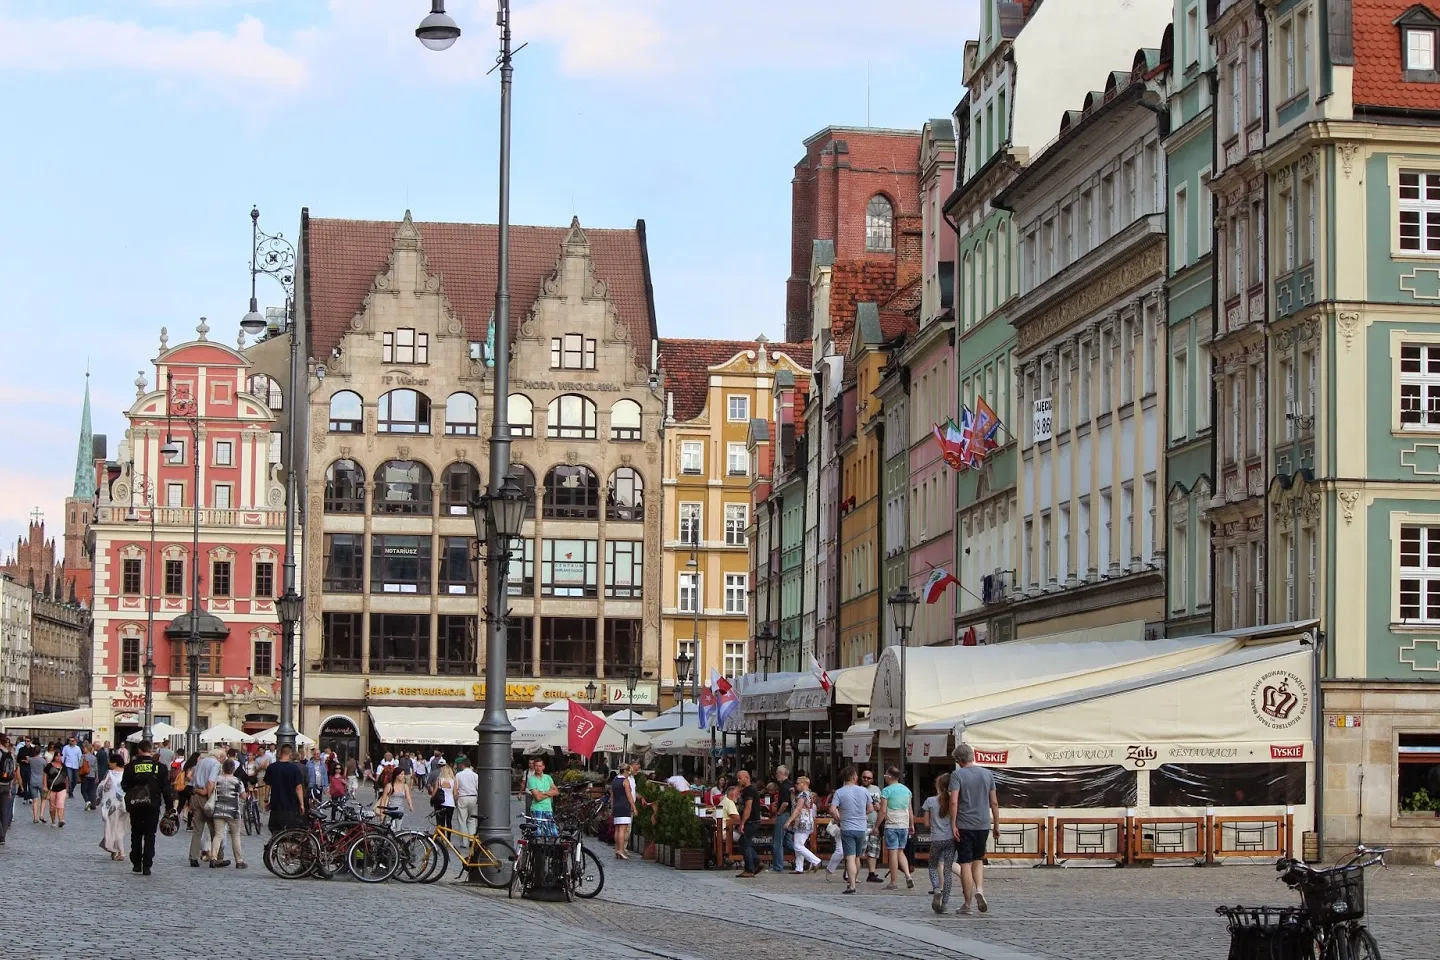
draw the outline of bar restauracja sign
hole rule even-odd
[[[483,703],[487,686],[483,681],[466,684],[397,685],[379,684],[367,681],[365,698],[465,699]],[[575,698],[585,700],[583,687],[565,688],[530,682],[506,682],[505,697],[507,702],[551,702]],[[609,703],[625,702],[628,696],[623,685],[616,687],[607,683],[602,689],[602,701]],[[650,703],[648,690],[637,689],[635,703],[640,704]],[[617,699],[610,695],[610,690],[618,690],[621,696]]]

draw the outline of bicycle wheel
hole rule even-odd
[[[345,858],[346,866],[355,878],[366,883],[377,883],[388,879],[396,873],[401,863],[401,853],[395,841],[387,835],[378,832],[365,834],[359,837],[350,845]]]
[[[444,876],[450,864],[450,855],[449,846],[438,837],[429,834],[430,839],[438,855],[431,862],[429,872],[419,881],[424,884],[433,884]]]
[[[278,877],[285,879],[298,879],[307,876],[315,870],[321,858],[318,841],[306,830],[293,828],[280,832],[266,845],[263,859],[266,867]]]
[[[393,839],[400,851],[401,861],[394,878],[406,883],[415,883],[423,881],[431,872],[439,855],[438,847],[427,835],[414,830],[394,835]]]
[[[243,824],[246,835],[258,835],[261,829],[258,805],[253,803],[247,804],[243,819]]]
[[[488,850],[497,863],[490,866],[480,866],[477,871],[480,881],[488,887],[496,889],[508,886],[514,872],[516,852],[514,847],[509,841],[497,839],[487,844]]]
[[[576,886],[575,895],[584,899],[592,899],[600,893],[604,885],[604,871],[603,866],[597,855],[587,848],[582,848],[581,862],[578,866],[579,874],[575,881]]]
[[[524,896],[524,878],[528,875],[529,867],[529,855],[528,850],[521,850],[518,854],[507,885],[507,896],[513,900],[518,894]]]
[[[1349,960],[1381,960],[1381,954],[1377,942],[1367,929],[1362,926],[1356,926],[1350,931],[1348,944],[1349,952]]]

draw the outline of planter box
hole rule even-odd
[[[674,851],[674,868],[681,870],[705,870],[706,853],[703,849],[695,848],[679,848]]]
[[[652,842],[647,842],[642,855],[643,859],[653,861],[657,859],[657,845]]]

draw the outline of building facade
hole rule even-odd
[[[31,704],[33,589],[5,574],[0,576],[0,716],[23,716],[29,714]]]
[[[770,561],[780,550],[782,520],[776,499],[756,495],[753,484],[769,482],[770,435],[758,439],[764,456],[752,450],[752,424],[766,424],[773,419],[776,377],[782,370],[792,378],[804,374],[808,345],[772,344],[762,337],[754,341],[660,340],[659,360],[667,407],[663,463],[663,583],[675,602],[663,606],[660,646],[663,687],[674,690],[674,660],[683,653],[704,685],[713,669],[731,678],[747,672],[753,656],[749,646],[752,603],[757,617],[779,622],[781,601],[780,566]],[[798,599],[796,595],[793,628],[798,640]],[[759,538],[752,554],[751,531]]]
[[[30,674],[30,713],[70,710],[88,703],[90,695],[90,654],[92,622],[90,612],[71,598],[36,593],[33,600],[31,640],[34,654]]]
[[[1020,596],[1012,605],[1017,637],[1143,620],[1156,635],[1163,626],[1164,528],[1156,520],[1164,477],[1164,380],[1165,176],[1157,103],[1163,103],[1160,50],[1140,50],[1127,70],[1117,71],[1060,121],[1060,137],[1011,182],[995,203],[1010,210],[1020,246],[1019,294],[1008,309],[1016,331],[1016,407],[1022,412],[1017,477]]]
[[[630,231],[515,226],[511,232],[512,343],[496,345],[492,323],[496,228],[485,225],[367,221],[312,219],[302,213],[298,299],[310,354],[326,366],[323,380],[312,358],[309,409],[309,510],[305,529],[316,545],[306,572],[306,731],[379,745],[368,707],[474,706],[484,699],[485,635],[477,627],[484,590],[472,547],[475,531],[470,505],[487,477],[491,362],[495,349],[511,350],[511,392],[506,403],[515,473],[535,500],[508,577],[507,701],[516,707],[571,698],[584,702],[592,682],[600,704],[627,704],[626,675],[637,671],[636,706],[654,706],[659,698],[661,608],[678,608],[677,584],[661,583],[662,457],[681,450],[663,450],[663,397],[655,360],[656,338],[643,221]]]
[[[224,723],[252,732],[279,723],[276,683],[280,665],[280,631],[275,601],[284,554],[284,489],[268,455],[275,416],[263,400],[247,392],[250,364],[241,353],[208,339],[209,327],[202,318],[195,340],[172,347],[163,328],[151,387],[139,376],[118,461],[100,464],[96,471],[97,498],[91,529],[94,540],[94,640],[90,666],[90,695],[96,739],[119,741],[143,726],[145,666],[153,643],[155,721],[188,727],[189,667],[184,639],[192,605],[224,631],[221,637],[202,642],[198,659],[199,728]],[[161,450],[171,440],[179,447],[178,457],[167,457]],[[199,551],[193,546],[198,507]]]

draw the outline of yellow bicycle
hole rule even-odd
[[[461,872],[472,869],[484,885],[493,888],[508,887],[513,870],[516,854],[514,846],[508,840],[500,839],[492,840],[488,844],[479,837],[437,823],[427,838],[436,853],[422,882],[433,882],[445,874],[449,867],[452,854],[461,866]]]

